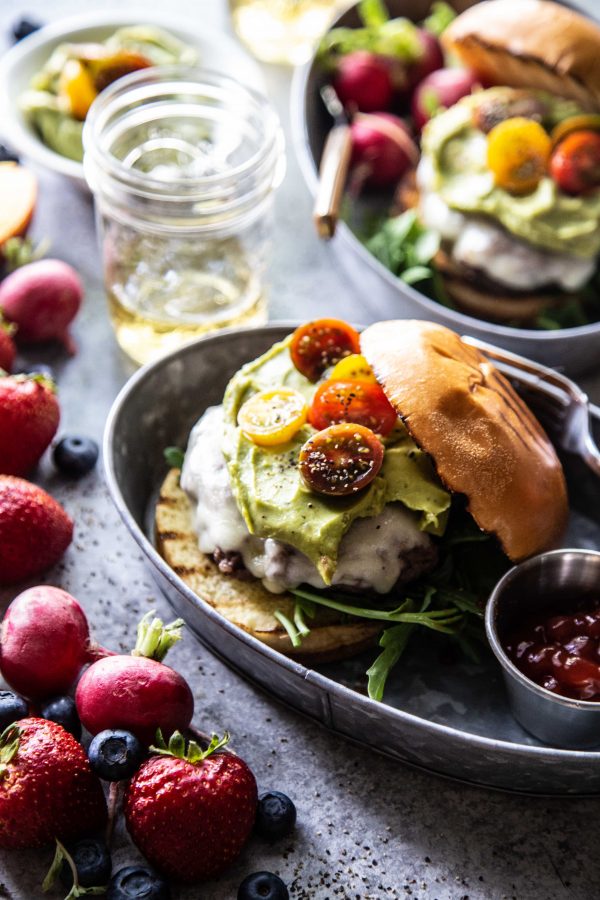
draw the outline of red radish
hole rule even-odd
[[[383,187],[394,184],[402,177],[410,166],[418,163],[419,153],[407,127],[401,119],[389,113],[377,113],[375,114],[358,114],[354,119],[351,126],[352,146],[352,154],[351,165],[354,171],[354,185],[365,183],[375,187]]]
[[[481,86],[477,76],[470,70],[458,68],[444,68],[432,72],[423,80],[419,83],[413,95],[411,106],[411,111],[415,126],[419,131],[439,111],[450,107],[456,103],[462,98]]]
[[[36,700],[68,692],[85,664],[107,652],[90,642],[89,626],[84,611],[76,599],[61,589],[46,584],[28,589],[17,596],[8,607],[0,628],[0,671],[9,685],[21,695]]]
[[[83,295],[83,288],[79,277],[72,267],[60,260],[42,259],[19,268],[6,277],[0,284],[0,310],[8,320],[16,324],[18,328],[18,342],[34,344],[54,340],[62,341],[69,353],[74,353],[74,343],[68,331],[69,326],[79,309]]]
[[[408,77],[411,87],[415,86],[428,76],[431,72],[441,69],[444,65],[444,55],[439,41],[436,36],[426,29],[419,29],[418,37],[422,47],[422,56],[409,67],[408,72]]]
[[[391,106],[394,90],[391,76],[388,65],[382,58],[370,52],[361,50],[350,53],[342,57],[339,61],[333,83],[335,90],[344,106],[353,111],[357,110],[367,112],[387,109]]]
[[[117,655],[98,660],[83,675],[78,684],[75,697],[79,717],[89,732],[94,735],[103,730],[120,728],[133,732],[146,746],[154,741],[158,728],[165,734],[186,730],[193,716],[194,702],[189,686],[182,676],[161,662],[169,648],[181,638],[182,619],[165,626],[149,612],[142,620],[138,628],[138,639],[132,655]]]

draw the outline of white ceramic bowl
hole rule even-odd
[[[145,24],[159,26],[199,51],[199,67],[227,74],[244,84],[264,92],[264,81],[259,67],[231,37],[206,27],[202,20],[199,4],[197,18],[184,19],[147,10],[107,11],[94,11],[58,20],[45,26],[11,48],[0,61],[0,130],[2,137],[20,154],[53,171],[65,175],[85,187],[82,163],[61,156],[44,144],[19,108],[19,97],[29,86],[32,76],[41,69],[57,45],[66,42],[103,41],[121,26]]]

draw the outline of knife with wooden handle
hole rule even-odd
[[[335,123],[326,139],[319,170],[319,182],[313,210],[313,218],[320,239],[329,240],[334,236],[339,216],[340,208],[351,157],[352,145],[350,126],[341,103],[334,90],[329,84],[321,89],[321,95],[325,104]]]

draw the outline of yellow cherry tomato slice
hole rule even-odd
[[[546,172],[552,147],[551,139],[539,122],[521,117],[514,117],[499,123],[488,133],[487,156],[488,166],[494,175],[496,184],[510,193],[518,195],[530,193],[535,189]]]
[[[65,98],[68,104],[69,110],[76,119],[83,121],[86,117],[89,109],[97,94],[96,88],[90,72],[79,60],[69,59],[64,65],[59,82],[59,95]]]
[[[307,419],[308,407],[303,395],[292,389],[280,388],[262,391],[256,394],[243,404],[238,414],[238,423],[245,435],[256,444],[260,446],[272,446],[288,442],[303,427]]]
[[[351,354],[338,362],[334,367],[329,375],[329,380],[340,381],[360,381],[372,383],[377,383],[375,376],[370,366],[365,357],[360,354]]]

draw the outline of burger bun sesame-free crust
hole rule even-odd
[[[458,56],[461,63],[478,74],[484,83],[538,89],[577,101],[586,110],[600,110],[600,27],[588,18],[550,0],[486,0],[471,7],[459,15],[442,34],[442,42],[446,50]]]
[[[442,483],[451,491],[466,496],[469,511],[481,529],[497,537],[506,555],[514,562],[556,546],[566,528],[568,505],[564,473],[553,446],[537,420],[506,379],[481,352],[462,341],[456,333],[438,324],[414,320],[376,322],[361,334],[361,348],[382,387],[415,441],[432,459]]]

